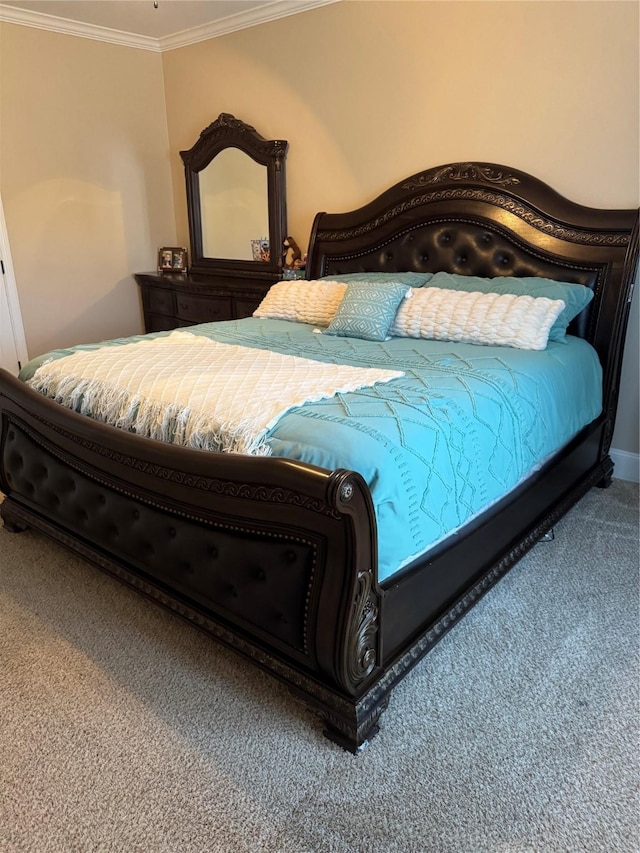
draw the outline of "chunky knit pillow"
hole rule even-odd
[[[327,281],[288,280],[276,283],[269,290],[253,314],[254,317],[286,320],[326,327],[330,324],[343,297],[347,287],[346,283]]]
[[[586,286],[537,277],[505,277],[486,278],[442,272],[437,272],[430,281],[428,286],[460,291],[521,295],[536,297],[545,297],[553,300],[562,299],[565,306],[552,326],[549,335],[549,340],[566,343],[566,330],[569,324],[589,303],[594,297],[593,291]]]
[[[382,341],[386,339],[400,303],[411,290],[408,285],[387,283],[373,284],[369,282],[351,281],[347,286],[346,292],[329,327],[325,330],[325,334],[358,338],[375,341]]]
[[[563,301],[523,295],[471,292],[427,287],[413,290],[412,297],[401,304],[390,330],[392,336],[463,342],[477,344],[506,346],[523,349],[541,350],[546,348],[551,327],[566,305]]]

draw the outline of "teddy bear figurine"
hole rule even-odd
[[[302,257],[301,251],[294,239],[290,236],[287,236],[283,242],[283,251],[282,255],[283,267],[285,269],[294,269],[296,262],[300,262]]]

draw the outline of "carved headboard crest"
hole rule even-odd
[[[488,165],[468,162],[464,163],[457,163],[431,169],[414,176],[401,185],[404,190],[418,189],[431,184],[441,183],[445,181],[450,182],[476,180],[480,180],[494,186],[512,186],[520,183],[520,179],[511,174],[505,174],[502,170],[496,169]]]

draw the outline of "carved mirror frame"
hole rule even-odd
[[[202,131],[198,140],[192,148],[180,152],[185,170],[191,258],[191,273],[209,275],[232,274],[243,277],[272,279],[280,275],[282,267],[282,245],[286,235],[286,197],[285,164],[288,142],[283,140],[266,140],[251,126],[227,113],[222,113],[215,121]],[[199,174],[222,151],[230,147],[238,148],[256,162],[265,166],[267,171],[267,198],[270,251],[270,261],[244,260],[203,256],[202,215]]]

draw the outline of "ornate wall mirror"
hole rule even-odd
[[[286,235],[285,162],[288,143],[283,140],[265,140],[254,128],[229,114],[223,113],[204,130],[193,147],[180,153],[185,167],[192,273],[209,275],[232,274],[254,278],[273,279],[279,277],[282,267],[282,245]]]

